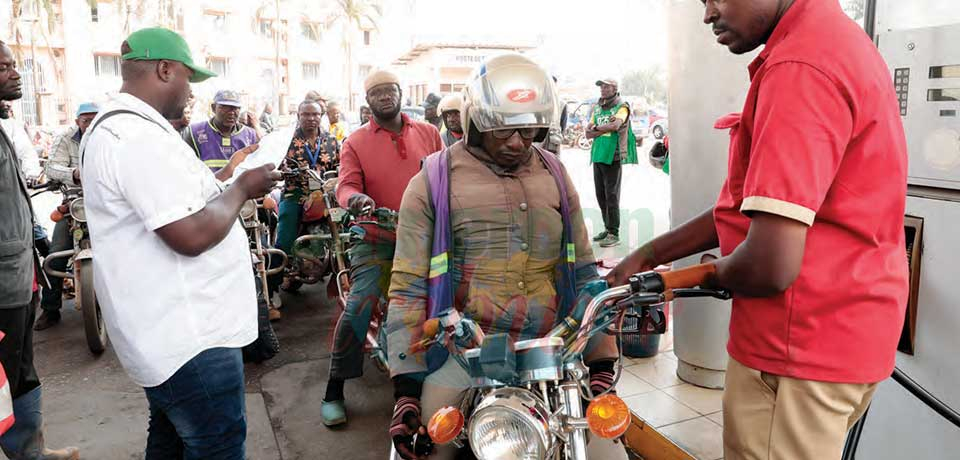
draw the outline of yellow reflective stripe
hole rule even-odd
[[[573,243],[568,243],[567,246],[567,262],[571,263],[575,263],[576,261],[575,244]]]
[[[431,258],[430,265],[429,278],[434,278],[442,275],[448,272],[448,254],[449,253],[445,252]]]
[[[224,159],[212,159],[208,160],[205,160],[203,163],[209,167],[219,167],[221,168],[226,166],[229,162],[228,160]]]

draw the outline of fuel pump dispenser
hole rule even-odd
[[[849,437],[845,459],[889,460],[906,458],[929,459],[952,459],[960,457],[960,322],[957,258],[960,253],[960,82],[960,3],[955,0],[878,0],[868,3],[868,17],[875,16],[874,39],[889,68],[895,86],[908,145],[909,161],[908,193],[905,219],[906,253],[911,269],[911,292],[906,319],[897,354],[897,370],[892,378],[881,383],[866,416]]]

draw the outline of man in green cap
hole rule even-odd
[[[163,28],[149,28],[132,33],[121,46],[123,88],[104,105],[81,144],[81,175],[85,188],[85,204],[92,245],[96,247],[94,280],[106,326],[117,354],[128,375],[145,390],[150,412],[145,459],[197,458],[223,460],[243,460],[246,429],[241,348],[257,339],[257,302],[247,237],[237,217],[244,201],[265,195],[280,177],[272,164],[244,172],[225,190],[167,120],[180,118],[191,92],[190,83],[207,79],[215,74],[194,64],[187,44],[178,34]]]

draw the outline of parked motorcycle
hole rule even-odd
[[[731,296],[726,291],[694,288],[714,266],[706,264],[672,272],[645,272],[632,276],[626,285],[610,288],[601,280],[589,283],[584,289],[593,296],[582,296],[570,314],[544,337],[514,343],[508,334],[485,335],[475,322],[464,318],[453,308],[424,324],[424,340],[414,345],[414,349],[425,350],[436,345],[446,348],[452,358],[468,373],[473,385],[461,407],[445,407],[431,415],[426,428],[433,443],[470,449],[477,459],[587,460],[587,432],[605,439],[621,438],[633,425],[631,412],[623,401],[609,390],[602,394],[592,394],[588,369],[583,360],[583,351],[592,337],[601,333],[621,334],[624,315],[631,310],[639,311],[650,322],[665,321],[660,305],[674,298],[685,297],[712,297],[727,299]],[[644,328],[660,329],[655,323]],[[585,410],[582,401],[589,401]]]
[[[564,131],[563,140],[563,144],[570,147],[576,147],[582,150],[589,150],[592,146],[593,140],[586,137],[584,127],[579,124],[575,124],[567,127],[568,128]]]
[[[271,198],[264,198],[245,202],[241,209],[240,214],[241,221],[248,235],[254,272],[256,276],[256,289],[258,308],[258,339],[251,344],[243,348],[244,361],[261,362],[271,358],[280,351],[279,341],[273,330],[269,320],[269,294],[267,277],[282,272],[287,262],[286,253],[280,249],[273,248],[273,241],[269,218],[261,218],[268,215],[276,209],[277,203]],[[281,262],[277,264],[271,264],[270,259],[277,256]]]
[[[350,236],[349,232],[344,231],[350,219],[349,213],[338,205],[335,193],[337,181],[337,170],[326,171],[322,174],[312,169],[291,168],[283,173],[285,177],[296,178],[306,174],[309,182],[309,209],[305,209],[301,219],[301,226],[291,252],[293,256],[287,265],[285,272],[288,291],[295,291],[303,284],[314,284],[320,282],[329,272],[334,274],[328,285],[328,293],[339,299],[345,299],[341,285],[349,286],[346,252],[346,243]],[[339,302],[341,309],[345,303]]]
[[[62,219],[68,219],[70,231],[73,237],[73,249],[51,253],[44,259],[43,270],[49,277],[56,278],[50,282],[62,282],[61,278],[72,279],[75,287],[76,307],[82,312],[86,339],[88,347],[92,353],[99,354],[104,351],[107,343],[107,334],[94,287],[92,260],[93,256],[84,208],[82,188],[76,187],[59,186],[65,201],[51,214],[51,220],[58,222]],[[61,258],[69,258],[66,272],[53,270],[50,266],[50,262]]]

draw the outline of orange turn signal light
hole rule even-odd
[[[623,400],[615,395],[611,394],[607,394],[594,399],[589,405],[586,412],[587,423],[592,433],[606,439],[613,439],[622,436],[627,430],[631,421],[631,414],[629,409]]]
[[[54,209],[51,213],[50,217],[51,221],[55,223],[61,221],[64,217],[63,213],[58,210],[60,209]]]
[[[454,440],[462,431],[464,424],[464,416],[460,410],[449,406],[445,406],[437,411],[430,419],[427,427],[429,435],[434,444],[442,445],[447,444]]]

